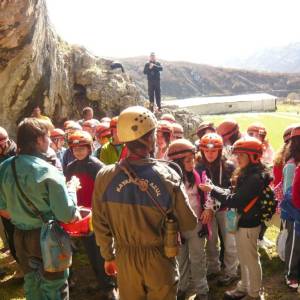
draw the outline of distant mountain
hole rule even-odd
[[[275,48],[266,49],[258,52],[251,56],[243,60],[239,59],[233,59],[229,61],[224,65],[234,67],[245,69],[260,70],[264,71],[277,72],[282,72],[293,73],[300,72],[300,43],[294,43],[287,46]]]
[[[175,62],[159,60],[164,69],[161,75],[161,79],[162,95],[167,98],[183,98],[212,95],[226,95],[261,92],[265,92],[280,95],[286,95],[290,92],[300,90],[300,74],[293,74],[271,73],[213,67],[206,65],[197,64],[188,62]],[[135,57],[133,58],[125,58],[119,60],[124,64],[125,69],[135,82],[142,95],[147,99],[147,82],[146,77],[143,73],[144,65],[148,57]]]

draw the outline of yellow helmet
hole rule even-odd
[[[149,110],[144,107],[140,106],[133,106],[123,110],[119,116],[117,124],[117,134],[120,141],[124,143],[134,141],[139,139],[146,134],[157,127],[157,120],[153,113]]]

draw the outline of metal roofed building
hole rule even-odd
[[[185,108],[195,113],[198,113],[203,115],[216,114],[236,113],[241,112],[251,112],[276,111],[276,103],[277,97],[266,93],[261,93],[257,94],[249,94],[230,96],[204,97],[191,98],[174,100],[167,101],[163,101],[163,106],[176,106],[180,108]]]

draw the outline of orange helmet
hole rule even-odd
[[[95,133],[98,138],[101,137],[111,136],[111,132],[109,123],[105,122],[102,123],[99,123],[101,124],[96,127],[96,133]]]
[[[76,131],[70,135],[68,139],[68,144],[70,148],[78,146],[83,146],[88,145],[86,146],[91,146],[93,142],[93,140],[91,136],[88,132],[82,131]]]
[[[174,123],[172,124],[173,132],[173,136],[175,139],[179,139],[184,137],[184,132],[183,128],[180,124],[176,123]]]
[[[96,127],[97,124],[96,124],[94,120],[87,120],[82,123],[82,127],[88,127],[92,129]]]
[[[254,123],[250,125],[247,129],[247,133],[249,136],[253,136],[253,133],[255,133],[263,137],[264,137],[268,134],[267,133],[266,129],[263,124],[259,123]]]
[[[296,124],[293,124],[289,126],[284,130],[283,137],[284,143],[286,143],[291,139],[291,135],[292,131],[296,126]]]
[[[290,138],[297,137],[295,136],[300,136],[300,124],[295,124],[294,127],[291,132]]]
[[[173,115],[168,113],[164,114],[163,114],[160,119],[162,120],[169,121],[171,123],[176,123],[176,121]]]
[[[240,153],[244,153],[248,154],[251,162],[254,163],[259,163],[263,153],[263,146],[261,142],[257,139],[256,138],[247,136],[239,139],[233,144],[233,148],[232,153],[235,154]]]
[[[171,134],[172,134],[173,130],[172,124],[168,121],[164,120],[160,120],[159,122],[158,120],[157,127],[157,131],[160,132],[165,132]]]
[[[81,215],[82,219],[79,220],[72,223],[60,223],[61,227],[71,236],[74,237],[78,237],[87,235],[92,231],[91,220],[92,216],[91,209],[80,207],[79,211]]]
[[[112,118],[110,122],[110,129],[116,128],[115,129],[117,128],[118,116],[116,116]]]
[[[200,139],[200,143],[199,146],[200,150],[211,149],[220,149],[220,151],[223,147],[223,140],[221,136],[215,133],[207,133]]]
[[[238,123],[234,120],[227,120],[223,122],[216,128],[216,132],[221,136],[222,136],[223,140],[226,139],[228,139],[235,134],[239,132],[239,127]]]
[[[53,128],[55,129],[51,130],[50,134],[50,138],[53,139],[63,138],[65,137],[65,133],[62,129],[58,128]]]
[[[204,135],[206,130],[210,130],[214,132],[216,131],[215,126],[214,128],[214,123],[206,121],[205,121],[201,123],[200,124],[197,129],[196,133],[200,139],[203,135]]]
[[[8,139],[8,134],[6,130],[2,127],[0,127],[0,144],[5,144],[7,142],[9,138]]]
[[[174,141],[169,145],[168,152],[167,154],[170,160],[173,160],[186,157],[188,155],[191,153],[195,154],[195,147],[189,140],[185,139],[179,139]]]

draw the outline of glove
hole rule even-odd
[[[113,261],[105,261],[104,266],[105,271],[107,275],[112,276],[116,276],[117,274],[117,268],[115,260],[111,260]]]

